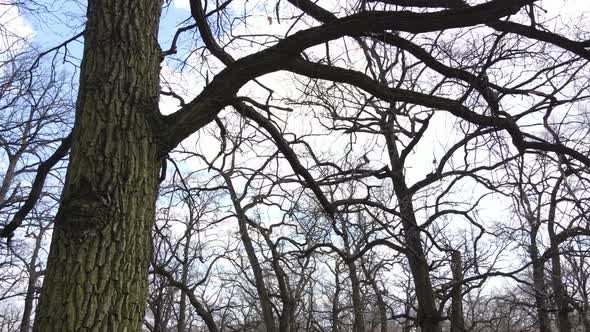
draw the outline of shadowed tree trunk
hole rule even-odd
[[[190,258],[191,252],[190,248],[193,230],[194,216],[193,207],[189,205],[189,218],[185,232],[185,240],[183,252],[183,258],[181,276],[181,283],[187,286],[188,282],[188,278],[190,263]],[[177,332],[184,332],[186,329],[186,319],[187,301],[187,297],[185,292],[181,292],[179,303],[177,325]]]
[[[551,281],[553,289],[554,298],[558,310],[557,315],[559,332],[570,332],[572,329],[572,325],[569,318],[568,305],[568,295],[562,280],[561,262],[558,244],[556,240],[555,225],[555,220],[557,201],[557,195],[564,177],[560,177],[551,193],[550,206],[548,218],[548,229],[550,244],[550,248],[552,252],[551,259]]]
[[[418,302],[417,321],[422,331],[435,332],[442,332],[440,324],[441,319],[436,306],[435,296],[430,277],[426,256],[421,240],[420,231],[416,218],[411,194],[405,181],[404,173],[402,161],[396,145],[393,124],[394,120],[392,115],[388,115],[383,121],[382,127],[386,142],[391,166],[391,171],[390,176],[393,184],[394,192],[399,202],[399,208],[403,226],[404,236],[408,250],[407,258],[413,279],[416,292],[416,297]]]
[[[368,267],[369,262],[364,260],[361,256],[361,264],[360,264],[366,279],[375,294],[375,304],[378,310],[379,328],[381,332],[388,332],[387,311],[387,307],[384,300],[383,295],[383,291],[379,287],[376,276],[373,275],[369,270]],[[374,272],[376,275],[377,272]]]
[[[341,287],[340,272],[341,274],[340,266],[338,261],[336,261],[335,266],[333,272],[335,280],[334,289],[334,295],[332,299],[331,308],[331,332],[340,332],[339,324],[340,326],[340,320],[339,315],[341,310],[339,300],[340,302],[340,294],[342,289]]]
[[[353,332],[363,332],[365,329],[365,324],[361,291],[361,282],[358,275],[357,271],[357,267],[354,261],[345,262],[346,266],[347,266],[351,283],[352,301],[354,317],[353,318]],[[349,237],[346,228],[342,233],[342,237],[344,242],[346,253],[348,257],[352,256],[352,252]]]
[[[42,243],[45,233],[49,227],[42,225],[40,228],[35,241],[35,246],[32,253],[31,258],[27,266],[27,270],[29,278],[24,303],[20,328],[20,332],[30,332],[31,316],[33,312],[33,307],[37,285],[39,278],[42,274],[42,271],[37,271],[37,266],[39,258],[39,252],[42,248]]]
[[[502,17],[513,14],[534,0],[497,0],[470,8],[422,14],[406,12],[364,11],[339,19],[328,17],[330,23],[298,32],[257,53],[245,56],[234,62],[212,38],[204,13],[199,13],[200,0],[190,1],[203,41],[210,52],[228,66],[216,75],[197,97],[170,116],[162,117],[157,110],[160,51],[157,42],[158,19],[163,0],[102,0],[88,2],[84,52],[80,75],[80,85],[70,162],[53,235],[46,276],[35,321],[35,331],[140,331],[147,290],[147,269],[149,261],[149,236],[154,220],[154,206],[158,184],[157,177],[161,156],[188,136],[212,121],[221,109],[235,102],[234,97],[243,85],[259,76],[283,69],[314,78],[322,78],[355,85],[379,98],[393,103],[399,101],[444,110],[475,125],[507,130],[518,150],[537,149],[560,150],[590,166],[590,160],[583,153],[555,144],[525,139],[517,125],[509,118],[491,117],[470,111],[458,101],[379,85],[359,73],[304,60],[301,54],[304,50],[346,36],[367,36],[378,40],[397,36],[382,33],[387,30],[421,33],[493,22]],[[391,162],[391,175],[403,225],[403,233],[418,300],[417,321],[423,331],[440,332],[440,318],[429,273],[429,267],[412,201],[413,192],[408,188],[403,174],[404,166],[396,149],[393,128],[385,130]],[[309,173],[298,164],[291,161],[295,173],[301,173],[328,212],[333,210]],[[582,45],[555,37],[554,43],[584,54]],[[497,30],[515,28],[510,22],[499,21],[492,26]],[[535,39],[548,40],[546,32],[525,30]],[[212,331],[217,329],[207,310],[205,320]],[[468,76],[464,81],[474,86],[484,85]],[[335,329],[338,324],[337,310],[333,310]],[[518,29],[529,28],[515,24]]]
[[[544,269],[544,261],[539,259],[539,252],[536,239],[538,231],[539,225],[534,225],[531,223],[532,227],[530,235],[531,239],[530,238],[531,243],[529,247],[529,255],[532,262],[534,293],[536,310],[538,319],[539,329],[540,332],[550,332],[550,329],[548,313],[546,301],[546,295]]]
[[[451,326],[451,332],[462,332],[466,331],[464,319],[463,308],[463,297],[462,290],[463,272],[462,268],[463,268],[461,253],[457,250],[453,250],[451,253],[451,268],[452,272],[453,280],[456,284],[452,289]]]
[[[251,238],[248,232],[247,217],[239,199],[229,174],[221,173],[226,183],[236,214],[240,236],[250,264],[254,278],[257,293],[259,297],[265,329],[268,332],[273,332],[277,330],[272,309],[272,304],[270,297],[264,278],[264,273],[261,264],[256,255],[255,248]]]
[[[161,1],[104,0],[88,2],[83,61],[81,65],[80,84],[70,161],[60,206],[56,218],[46,274],[34,325],[34,331],[141,331],[147,292],[147,272],[149,261],[149,236],[154,220],[160,153],[156,138],[157,133],[159,68],[160,54],[157,38]]]

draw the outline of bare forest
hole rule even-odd
[[[0,5],[0,332],[102,331],[197,332],[349,332],[590,332],[590,3],[586,0],[341,0],[1,0]]]

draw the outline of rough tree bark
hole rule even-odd
[[[516,12],[534,0],[497,0],[472,7],[435,13],[383,12],[362,12],[340,19],[329,19],[330,23],[298,32],[259,52],[233,61],[212,80],[197,97],[170,116],[162,117],[158,111],[159,64],[162,54],[156,41],[162,0],[102,0],[88,2],[84,52],[80,74],[80,83],[70,160],[61,202],[56,219],[46,274],[34,326],[34,331],[79,331],[83,330],[140,331],[147,294],[147,271],[149,260],[149,236],[154,219],[154,206],[157,190],[160,158],[185,138],[213,120],[220,110],[231,103],[239,89],[249,81],[264,74],[285,69],[315,78],[319,76],[344,83],[352,77],[336,67],[326,71],[299,58],[304,49],[348,35],[358,36],[395,30],[417,33],[488,23]],[[404,235],[409,251],[408,259],[417,290],[419,323],[423,331],[440,331],[440,320],[410,193],[403,177],[403,165],[392,164],[392,178],[403,218]],[[507,130],[520,150],[537,149],[558,150],[590,166],[590,160],[580,152],[554,144],[525,141],[518,127],[507,119],[476,114],[454,100],[380,87],[362,79],[349,82],[384,100],[399,100],[441,109],[482,127],[492,126]],[[209,50],[224,58],[214,44],[208,43]],[[207,319],[209,329],[216,329],[212,319]],[[580,54],[586,51],[565,45]],[[387,134],[391,153],[393,138]]]
[[[35,319],[34,331],[140,331],[143,318],[147,292],[147,272],[149,261],[149,237],[154,219],[154,209],[157,190],[160,152],[157,140],[158,97],[160,50],[156,39],[162,0],[140,1],[105,0],[88,2],[84,52],[80,75],[80,84],[70,160],[60,206],[56,218],[47,270]]]

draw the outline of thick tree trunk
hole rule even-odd
[[[590,307],[588,303],[587,296],[584,300],[584,302],[583,306],[584,310],[579,312],[579,314],[581,317],[582,322],[584,329],[585,332],[590,332],[590,321],[588,313],[590,312]]]
[[[400,188],[398,195],[400,202],[400,212],[403,217],[404,235],[409,253],[407,257],[410,267],[414,283],[418,305],[417,320],[422,332],[442,332],[440,324],[441,319],[436,307],[436,303],[434,291],[430,278],[428,266],[425,253],[421,243],[420,234],[415,217],[411,198],[403,194],[404,188]]]
[[[34,331],[140,331],[142,323],[147,294],[147,272],[149,261],[149,236],[154,220],[160,152],[157,140],[159,67],[160,53],[156,38],[162,1],[103,0],[88,2],[84,55],[81,67],[79,92],[70,161],[61,202],[56,218],[46,274],[34,326]]]

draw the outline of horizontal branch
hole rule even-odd
[[[383,100],[390,102],[405,102],[413,104],[446,111],[459,118],[483,128],[496,128],[505,130],[510,134],[513,144],[522,152],[528,149],[546,151],[563,154],[575,159],[590,168],[590,157],[583,153],[563,145],[540,140],[532,142],[524,140],[523,134],[514,120],[510,117],[488,116],[474,112],[456,100],[434,96],[408,90],[387,87],[373,80],[369,76],[356,71],[310,62],[303,59],[298,59],[288,63],[288,69],[295,73],[315,78],[353,85]]]
[[[366,2],[377,2],[392,5],[411,7],[426,8],[454,8],[459,7],[463,4],[461,0],[369,0]]]
[[[358,37],[369,33],[380,33],[386,30],[392,30],[419,33],[471,26],[493,22],[502,17],[516,13],[523,6],[534,2],[537,0],[495,0],[477,6],[445,10],[431,13],[417,13],[409,11],[367,11],[334,20],[320,26],[301,31],[283,39],[273,46],[264,50],[237,60],[220,72],[204,90],[192,101],[175,113],[165,117],[166,128],[161,138],[165,149],[170,150],[186,137],[212,121],[220,110],[229,105],[239,89],[248,82],[262,75],[284,69],[286,62],[297,57],[304,49],[346,36]],[[224,58],[224,54],[216,55]]]

